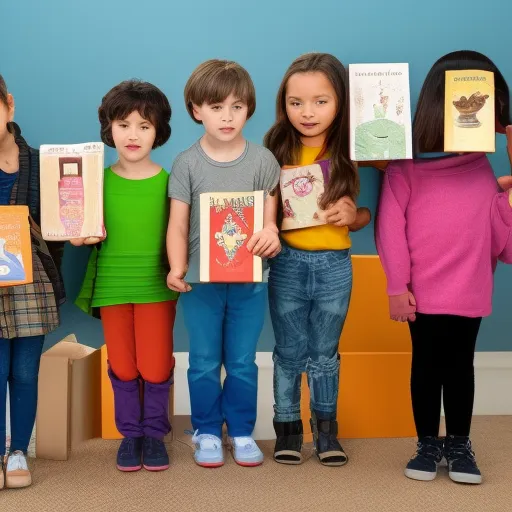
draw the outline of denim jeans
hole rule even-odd
[[[26,453],[30,440],[35,420],[37,405],[38,379],[39,365],[45,336],[32,336],[9,339],[0,338],[0,454],[4,454],[6,443],[6,401],[7,383],[9,383],[11,430],[11,440],[10,451],[20,450]]]
[[[255,425],[257,408],[257,386],[258,370],[255,362],[257,342],[264,323],[266,284],[208,284],[192,284],[192,290],[180,296],[185,322],[190,338],[188,381],[190,394],[192,427],[200,433],[221,436],[223,423],[226,422],[229,435],[234,437],[251,435]],[[225,365],[226,377],[222,387],[221,382],[221,365]]]
[[[334,419],[336,415],[340,365],[338,351],[339,340],[348,309],[352,284],[352,268],[349,250],[331,251],[303,251],[284,245],[281,253],[270,262],[269,287],[269,304],[276,342],[273,356],[274,364],[274,418],[278,423],[300,420],[300,394],[302,372],[306,372],[311,396],[311,408],[321,419]]]

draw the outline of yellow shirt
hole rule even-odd
[[[323,225],[293,230],[282,231],[281,235],[284,241],[292,247],[303,250],[315,251],[320,250],[341,250],[351,248],[351,241],[348,227],[339,227],[327,224]],[[313,163],[320,152],[321,148],[303,146],[301,154],[300,165],[309,165]]]

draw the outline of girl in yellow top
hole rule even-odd
[[[367,208],[357,209],[354,202],[359,190],[359,179],[356,167],[349,158],[348,90],[344,66],[333,55],[312,53],[297,58],[287,70],[277,95],[277,120],[265,137],[265,144],[274,154],[281,165],[308,165],[318,160],[329,159],[325,191],[319,202],[328,224],[282,232],[282,252],[270,262],[269,287],[269,304],[276,341],[274,352],[274,426],[277,438],[274,453],[275,461],[287,464],[299,464],[302,460],[301,452],[303,427],[300,417],[300,395],[301,373],[307,372],[311,398],[311,422],[318,458],[323,465],[342,466],[348,459],[337,439],[336,410],[340,367],[338,344],[348,308],[352,283],[352,270],[349,249],[351,245],[349,233],[368,225],[371,215]]]

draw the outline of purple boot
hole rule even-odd
[[[162,383],[156,384],[144,381],[144,418],[142,422],[142,426],[144,434],[143,451],[143,464],[144,468],[150,471],[160,471],[169,468],[169,458],[163,440],[164,436],[170,432],[171,428],[168,417],[169,415],[169,399],[170,387],[173,381],[171,377],[168,381]]]
[[[117,429],[124,437],[119,448],[117,456],[117,469],[127,472],[140,470],[142,466],[141,460],[142,456],[143,430],[141,424],[140,384],[138,379],[127,381],[120,381],[109,368],[108,372],[112,385],[114,397],[115,420]]]

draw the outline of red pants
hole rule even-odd
[[[101,307],[101,317],[111,370],[119,380],[126,381],[133,380],[141,376],[143,380],[157,384],[168,380],[175,363],[173,353],[173,328],[176,311],[176,300],[155,303],[141,304],[125,304]]]

